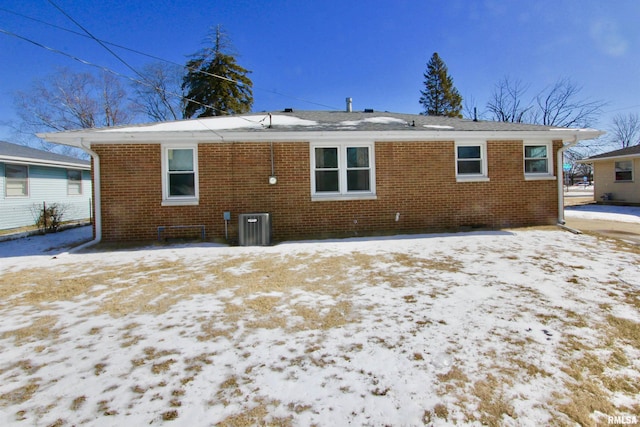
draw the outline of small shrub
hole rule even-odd
[[[63,218],[68,206],[60,203],[53,203],[47,206],[44,202],[42,205],[38,204],[34,204],[31,209],[35,222],[36,227],[43,233],[52,232],[56,232],[62,223]]]

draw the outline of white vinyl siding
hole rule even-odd
[[[40,209],[44,203],[48,206],[54,203],[64,205],[66,209],[62,221],[82,220],[89,219],[91,214],[91,197],[92,191],[90,170],[77,170],[81,172],[83,195],[68,195],[68,176],[66,167],[53,167],[41,165],[28,165],[29,197],[7,197],[6,193],[5,172],[6,164],[0,162],[0,230],[16,228],[34,225],[35,221],[33,214],[34,209]]]

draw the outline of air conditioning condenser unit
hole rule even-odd
[[[239,215],[239,246],[266,246],[271,245],[271,213],[247,213]]]

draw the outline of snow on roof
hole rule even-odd
[[[265,115],[220,116],[203,118],[188,120],[157,123],[148,125],[132,126],[125,129],[121,127],[106,128],[99,131],[104,133],[117,132],[146,132],[169,131],[191,131],[214,130],[255,129],[263,129],[275,125],[280,127],[295,126],[315,126],[319,124],[315,121],[302,119],[294,116],[263,114]]]
[[[384,116],[377,116],[379,117],[364,118],[366,119],[359,120],[343,121],[339,122],[338,126],[358,126],[362,124],[368,123],[381,124],[400,124],[407,125],[407,122],[404,120],[396,118]]]
[[[422,126],[426,128],[437,129],[455,129],[451,126],[439,125],[424,125]]]

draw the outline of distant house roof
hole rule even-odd
[[[582,163],[589,163],[592,161],[607,160],[615,158],[640,157],[640,144],[633,146],[608,152],[586,158],[581,160]]]
[[[465,119],[384,112],[298,111],[286,111],[254,113],[234,116],[219,116],[187,120],[95,129],[87,129],[38,135],[47,140],[80,147],[80,141],[109,143],[168,140],[190,140],[256,141],[273,139],[299,141],[303,138],[327,138],[355,136],[369,137],[381,140],[452,139],[483,135],[487,138],[507,138],[524,135],[564,141],[590,139],[600,136],[603,132],[593,129],[576,129],[518,123],[487,121],[476,121]]]
[[[69,167],[90,170],[90,162],[85,160],[36,149],[21,145],[0,141],[0,161],[4,162],[24,164],[34,164],[65,168]]]

